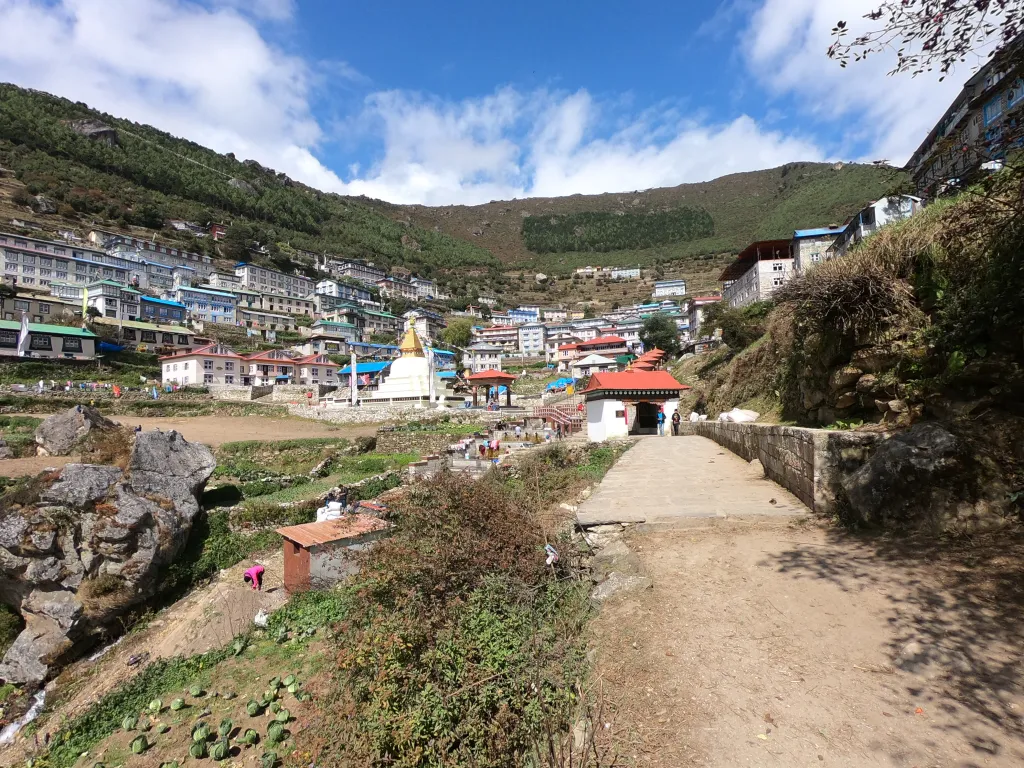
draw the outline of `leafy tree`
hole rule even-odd
[[[656,347],[665,351],[672,356],[678,355],[680,350],[677,327],[674,318],[662,313],[655,313],[644,320],[639,336],[645,350],[650,350]]]
[[[251,226],[243,222],[235,222],[229,226],[221,244],[221,251],[224,258],[236,261],[247,261],[249,257],[249,250],[254,241],[254,232]]]
[[[969,56],[994,40],[1005,50],[1024,28],[1024,2],[1019,0],[886,0],[863,17],[881,24],[847,42],[849,31],[847,21],[840,20],[832,30],[836,40],[828,49],[828,56],[844,67],[852,60],[861,61],[868,56],[894,50],[896,54],[896,64],[890,74],[905,73],[916,75],[939,69],[941,80]]]
[[[774,306],[773,302],[769,301],[756,302],[740,308],[730,307],[724,300],[710,306],[706,309],[703,322],[704,327],[722,329],[722,341],[734,352],[739,352],[765,334],[767,318]]]
[[[376,344],[394,344],[396,340],[395,336],[393,334],[381,333],[373,333],[370,338],[370,342]]]
[[[441,332],[441,339],[447,344],[453,347],[467,347],[471,343],[472,337],[472,328],[473,324],[470,318],[457,317],[451,319],[448,323],[447,327]]]
[[[86,310],[86,316],[90,319],[94,319],[100,317],[101,313],[97,307],[93,306],[88,306]]]

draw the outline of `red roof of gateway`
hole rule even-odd
[[[625,344],[625,339],[618,336],[602,336],[589,341],[580,342],[577,346],[580,347],[604,344]]]
[[[593,374],[587,387],[583,392],[591,392],[603,390],[637,390],[680,391],[691,387],[681,384],[667,371],[640,371],[634,370],[619,372],[597,373]]]
[[[516,377],[515,375],[492,369],[487,370],[472,374],[466,378],[469,381],[476,381],[500,379],[504,380],[515,381]]]

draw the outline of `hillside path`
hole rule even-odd
[[[596,696],[602,735],[617,753],[619,765],[668,767],[817,766],[840,768],[997,768],[1024,765],[1024,677],[1020,641],[1024,626],[1024,539],[1008,534],[958,544],[850,533],[807,515],[794,498],[707,439],[695,438],[646,438],[628,452],[580,511],[580,517],[608,508],[647,509],[648,524],[633,526],[620,540],[653,587],[619,594],[604,602],[594,626]]]
[[[607,474],[592,496],[581,505],[576,518],[584,525],[612,519],[623,522],[672,523],[691,519],[757,516],[802,516],[809,512],[799,499],[773,482],[764,478],[760,470],[712,441],[698,436],[650,437],[639,440]]]

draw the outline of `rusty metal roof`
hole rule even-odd
[[[373,516],[360,514],[354,514],[333,520],[289,526],[277,529],[277,533],[303,547],[308,547],[356,537],[390,527],[389,523]]]

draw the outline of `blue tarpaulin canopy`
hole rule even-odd
[[[369,362],[362,363],[357,361],[356,371],[357,375],[372,373],[378,373],[391,365],[391,361]],[[351,365],[342,368],[339,372],[339,375],[347,375],[351,374]]]
[[[564,377],[550,383],[546,386],[546,390],[550,391],[551,390],[562,389],[574,383],[574,379],[570,377]]]

